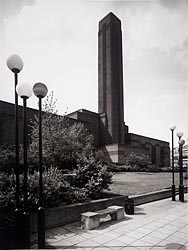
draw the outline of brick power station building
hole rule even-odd
[[[122,45],[121,21],[112,13],[110,13],[99,22],[98,43],[98,113],[93,112],[83,109],[78,110],[67,115],[71,120],[73,122],[83,122],[93,135],[94,137],[95,146],[101,149],[110,161],[118,163],[123,163],[126,155],[132,152],[139,154],[148,154],[152,163],[161,166],[170,166],[170,151],[168,142],[155,139],[131,133],[129,133],[129,129],[124,120],[123,74]],[[14,144],[14,105],[6,102],[0,101],[0,144]],[[39,111],[32,109],[28,109],[28,115],[30,119],[32,116]],[[20,111],[19,123],[21,131],[22,112]]]

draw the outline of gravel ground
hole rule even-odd
[[[112,177],[113,182],[110,186],[110,192],[117,194],[126,195],[131,195],[142,194],[146,193],[163,189],[165,187],[171,187],[172,183],[172,173],[166,172],[155,173],[131,172],[122,172],[118,173],[114,173],[113,178]],[[179,173],[175,173],[175,183],[178,188],[179,182]],[[185,180],[184,178],[184,186],[188,185],[187,180]]]

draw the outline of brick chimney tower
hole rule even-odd
[[[111,12],[106,16],[99,22],[98,43],[98,111],[100,115],[101,119],[100,134],[100,145],[115,144],[124,144],[124,112],[123,89],[123,73],[122,50],[122,42],[121,21]]]

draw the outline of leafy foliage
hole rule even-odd
[[[46,207],[51,207],[58,206],[62,204],[69,204],[72,202],[74,195],[74,191],[70,184],[66,181],[62,173],[62,171],[56,168],[52,167],[48,168],[50,169],[46,169],[43,173],[43,205]],[[30,174],[29,177],[28,182],[28,186],[29,194],[28,201],[30,209],[37,208],[39,199],[38,194],[39,194],[38,190],[39,182],[38,184],[39,176],[39,175],[37,171],[35,171],[34,174]]]
[[[14,189],[15,183],[13,175],[10,175],[6,173],[2,172],[0,175],[0,206],[9,206],[9,205],[14,203],[15,190]]]
[[[93,137],[86,129],[83,124],[73,122],[65,116],[61,116],[57,115],[57,110],[55,110],[56,103],[53,99],[53,93],[49,96],[48,96],[44,105],[43,119],[42,123],[43,129],[42,137],[43,149],[43,166],[45,166],[45,170],[43,172],[43,203],[45,207],[51,207],[58,206],[62,204],[67,204],[85,201],[89,199],[97,198],[102,190],[107,189],[111,181],[112,174],[109,171],[107,166],[96,153],[96,151],[93,146]],[[31,138],[31,143],[28,150],[29,171],[28,176],[28,206],[31,210],[35,210],[38,206],[39,194],[38,152],[39,120],[37,114],[30,124]],[[15,187],[14,174],[10,176],[11,170],[9,174],[3,177],[5,179],[0,183],[3,187],[0,196],[5,204],[14,205],[15,193]],[[14,154],[15,154],[14,150],[2,151],[2,157],[0,156],[4,165],[6,165],[6,161],[3,162],[3,157],[8,160],[8,164],[12,162],[10,169],[14,166],[15,162]],[[63,175],[63,171],[65,168],[72,169],[75,173],[75,178],[73,182],[69,182],[67,178]],[[23,205],[23,173],[21,170],[20,179],[21,204]],[[20,146],[20,155],[23,155],[22,148]],[[21,157],[20,162],[21,167],[23,160]]]
[[[64,204],[71,204],[71,203],[84,201],[88,199],[88,195],[86,193],[86,188],[78,188],[70,185],[65,179],[63,175],[61,170],[56,168],[52,167],[43,171],[43,204],[46,208],[58,206]],[[15,202],[15,185],[14,176],[3,173],[0,174],[0,206],[14,206]],[[34,174],[28,174],[28,197],[27,206],[29,210],[36,210],[38,206],[39,196],[39,175],[38,171],[35,171]],[[23,175],[20,175],[20,204],[23,208]]]
[[[44,105],[43,119],[42,123],[43,129],[43,157],[44,165],[49,166],[53,166],[61,168],[65,167],[70,169],[76,166],[76,161],[83,155],[87,155],[93,148],[93,137],[86,129],[83,124],[79,123],[75,123],[71,124],[71,120],[65,116],[61,116],[57,115],[57,110],[55,110],[56,101],[53,101],[53,93],[49,96],[48,96]],[[38,126],[39,121],[37,115],[31,123],[31,143],[29,149],[29,156],[31,164],[37,165],[38,159],[38,133],[39,135]]]
[[[107,165],[105,165],[101,162],[100,161],[96,161],[95,157],[91,156],[89,157],[84,157],[78,164],[78,168],[76,171],[75,187],[76,186],[80,188],[81,188],[85,187],[87,191],[88,196],[92,198],[96,197],[100,194],[103,189],[107,189],[109,188],[109,184],[112,183],[111,178],[112,178],[112,174],[108,169]]]
[[[149,161],[149,157],[143,154],[141,155],[137,155],[136,153],[132,152],[130,154],[126,156],[125,161],[125,165],[130,166],[139,166],[137,167],[142,168],[146,166],[150,163]]]
[[[0,146],[0,171],[3,172],[11,174],[13,170],[15,163],[15,153],[14,146]]]
[[[124,172],[145,171],[156,171],[156,167],[158,170],[158,168],[150,163],[149,158],[148,156],[143,154],[139,155],[133,152],[130,153],[130,154],[126,156],[125,160],[125,164],[123,165],[119,165],[111,164],[109,167],[110,171],[115,172]]]

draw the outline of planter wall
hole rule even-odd
[[[123,196],[120,195],[109,198],[101,199],[83,203],[80,203],[53,208],[49,208],[45,210],[46,220],[46,229],[47,229],[75,222],[80,220],[80,213],[90,211],[95,211],[106,208],[107,207],[112,205],[116,205],[123,206],[124,208],[125,203],[125,199],[127,199],[127,196]],[[37,212],[35,212],[31,214],[31,232],[33,233],[37,232]]]
[[[167,198],[169,198],[173,195],[172,194],[171,188],[169,189],[165,189],[157,191],[144,194],[138,195],[133,195],[128,197],[131,198],[134,200],[134,205],[139,205],[155,201]],[[187,193],[188,189],[187,187],[184,187],[184,193]],[[176,195],[180,194],[179,193],[179,189],[177,187],[176,191]],[[178,197],[175,199],[179,199]]]

